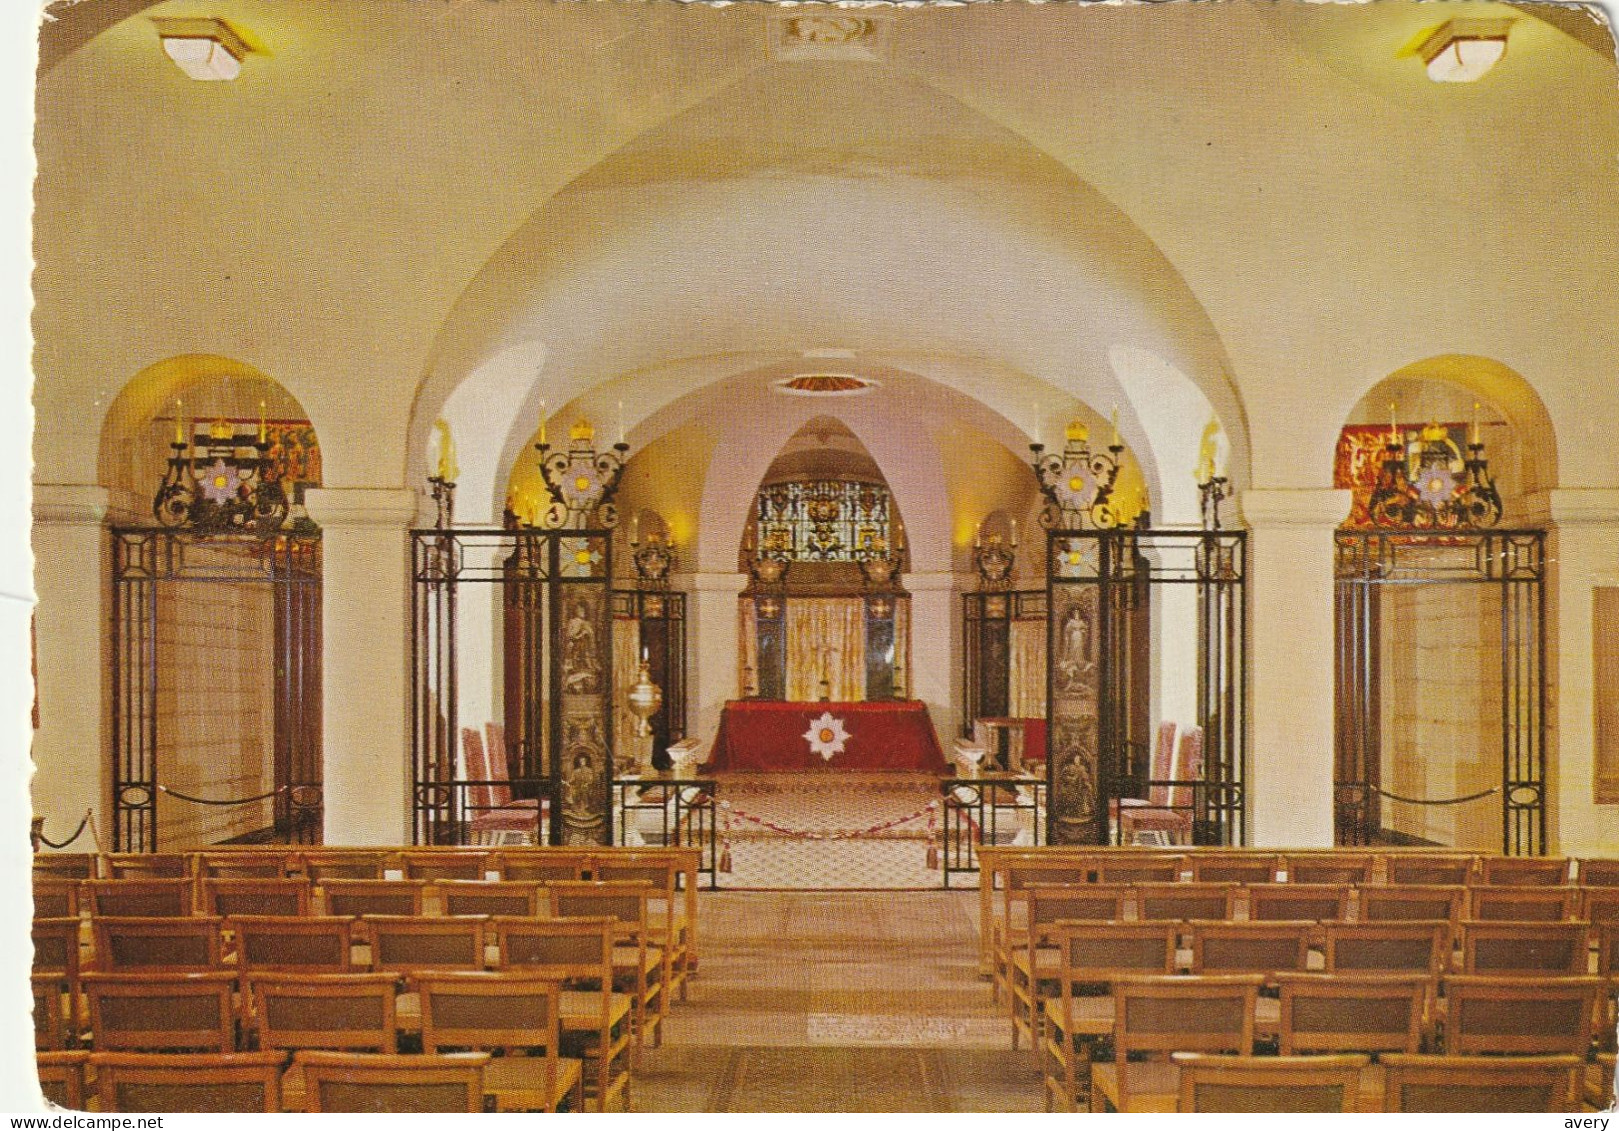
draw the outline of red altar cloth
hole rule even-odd
[[[750,700],[727,702],[706,771],[893,770],[945,773],[948,769],[927,710],[922,701],[804,702]],[[841,745],[842,749],[825,758],[811,746],[811,723],[829,714],[847,736],[840,744],[836,726],[817,727],[814,735],[818,740],[831,736],[822,746]]]

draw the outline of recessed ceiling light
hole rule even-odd
[[[200,81],[227,81],[235,79],[240,73],[242,60],[252,51],[238,33],[227,23],[219,18],[158,18],[154,20],[165,53],[188,77]]]
[[[1417,49],[1424,61],[1429,78],[1434,81],[1457,83],[1478,81],[1505,55],[1511,19],[1501,18],[1477,19],[1458,18],[1443,23]]]
[[[779,380],[774,383],[778,391],[789,395],[812,396],[846,396],[864,393],[878,386],[878,382],[870,378],[847,373],[826,372],[800,374],[796,376]]]

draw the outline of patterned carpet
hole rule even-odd
[[[926,774],[734,774],[720,775],[721,829],[728,825],[731,871],[720,878],[722,888],[749,890],[915,890],[940,887],[940,871],[927,865],[930,808],[939,798],[937,778]]]

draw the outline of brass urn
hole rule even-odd
[[[663,692],[652,680],[648,664],[644,659],[639,666],[637,681],[628,692],[626,703],[638,721],[636,734],[643,738],[651,736],[653,732],[648,720],[660,710],[663,702]]]

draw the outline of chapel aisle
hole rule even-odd
[[[662,1049],[646,1049],[634,1078],[634,1109],[661,1112],[743,1112],[1042,1111],[1041,1075],[1027,1055],[1009,1051],[1008,1020],[977,975],[977,892],[703,892],[701,969],[690,983],[690,1000],[670,1013]]]

